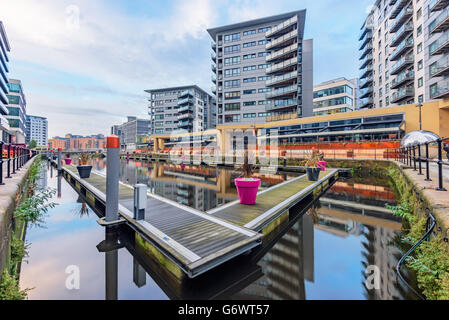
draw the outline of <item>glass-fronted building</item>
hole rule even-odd
[[[0,138],[1,140],[9,143],[11,139],[9,131],[10,129],[9,123],[5,116],[8,115],[8,111],[7,107],[8,103],[8,97],[9,89],[8,85],[9,81],[8,77],[9,67],[8,68],[10,47],[9,43],[3,23],[0,20],[0,129],[1,133]]]
[[[8,111],[8,115],[5,117],[8,119],[11,133],[12,137],[12,142],[17,143],[26,143],[26,101],[25,96],[23,92],[23,88],[20,80],[13,79],[9,79],[8,88],[9,86],[9,93],[7,96],[9,102],[7,107]]]
[[[357,95],[357,79],[348,80],[344,78],[338,78],[338,79],[327,81],[315,86],[314,89],[314,107],[313,111],[315,116],[327,115],[336,113],[349,112],[354,111],[356,107]]]
[[[48,123],[47,118],[38,116],[26,115],[26,142],[28,145],[31,141],[35,140],[38,147],[46,147],[48,144]]]

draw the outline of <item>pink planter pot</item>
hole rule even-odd
[[[239,197],[240,203],[243,204],[247,205],[251,205],[255,204],[257,196],[258,189],[260,185],[261,181],[260,179],[256,178],[249,180],[242,178],[238,178],[234,180],[235,185],[236,185]]]
[[[69,158],[65,158],[64,160],[66,165],[70,165],[72,161],[73,160]]]
[[[325,170],[327,163],[326,161],[317,161],[317,166],[321,168],[321,171],[325,171]]]

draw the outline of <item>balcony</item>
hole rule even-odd
[[[366,77],[364,81],[360,81],[360,87],[361,89],[365,88],[370,85],[373,81],[373,77],[371,76],[367,77]]]
[[[399,73],[404,69],[414,64],[414,57],[411,55],[408,56],[404,57],[399,60],[394,64],[390,70],[390,75],[394,75]]]
[[[211,77],[211,81],[215,84],[217,83],[217,81],[216,77],[212,75]]]
[[[396,89],[400,87],[413,81],[414,81],[414,72],[412,71],[408,71],[410,72],[403,72],[399,74],[398,74],[396,78],[392,80],[391,85],[391,89]]]
[[[449,7],[446,7],[436,18],[436,19],[429,24],[429,30],[430,34],[432,34],[445,31],[449,28]]]
[[[216,53],[214,52],[211,53],[211,58],[213,62],[216,62]]]
[[[297,23],[297,18],[298,18],[295,14],[295,16],[274,27],[270,30],[265,33],[265,37],[268,38],[275,36],[282,33],[283,32],[285,32],[285,30]]]
[[[298,116],[297,112],[291,112],[289,113],[283,113],[266,117],[266,122],[270,122],[277,121],[286,120],[297,119],[298,117]]]
[[[296,53],[298,48],[298,43],[295,43],[281,50],[274,52],[269,55],[266,56],[266,62],[270,62],[277,59],[286,57],[287,56]]]
[[[390,19],[394,19],[398,16],[401,11],[411,0],[398,0],[394,6],[391,11]]]
[[[438,39],[429,45],[429,51],[430,55],[437,55],[445,53],[449,51],[449,30],[445,32],[438,38]]]
[[[401,28],[400,27],[397,31],[394,36],[391,40],[390,45],[390,47],[395,47],[407,36],[411,33],[413,32],[413,23],[409,22],[411,23],[404,24]]]
[[[391,102],[394,103],[400,102],[401,101],[407,98],[414,97],[414,89],[412,88],[402,88],[395,92],[393,93],[391,98]]]
[[[371,97],[363,99],[362,99],[360,104],[359,107],[362,108],[372,108],[373,106],[373,98]]]
[[[298,103],[299,102],[295,99],[290,99],[286,100],[275,100],[272,104],[268,105],[266,105],[266,111],[282,109],[288,108],[297,107]]]
[[[211,92],[215,95],[216,95],[216,86],[212,86],[211,88]]]
[[[364,47],[361,53],[361,55],[359,59],[363,59],[366,55],[372,52],[373,47],[371,43],[368,44],[368,45]]]
[[[371,41],[373,36],[372,32],[367,32],[365,36],[361,42],[361,44],[359,48],[359,50],[363,50],[366,44],[367,45]]]
[[[430,98],[433,99],[438,99],[445,98],[449,97],[449,82],[447,81],[443,81],[445,82],[438,82],[436,86],[431,86],[430,89]]]
[[[193,112],[193,106],[191,105],[184,105],[186,106],[179,107],[177,110],[178,113],[191,112]]]
[[[193,126],[193,121],[189,120],[184,121],[178,122],[178,128],[185,128]]]
[[[360,90],[360,98],[367,98],[373,95],[373,88],[374,87],[370,86],[364,89]]]
[[[211,68],[214,73],[216,73],[216,69],[217,71],[216,66],[215,64],[211,64]]]
[[[296,85],[288,86],[289,87],[280,88],[268,93],[266,93],[266,97],[267,99],[271,99],[277,97],[279,97],[287,95],[291,95],[298,92],[298,85],[294,84]]]
[[[361,62],[360,60],[359,67],[360,70],[364,68],[370,63],[372,62],[373,56],[372,54],[368,54]]]
[[[216,46],[217,46],[215,41],[211,41],[211,48],[215,51],[216,50]]]
[[[265,47],[267,51],[268,50],[272,50],[277,47],[288,45],[291,42],[297,39],[298,35],[298,30],[294,30],[272,41],[267,43]]]
[[[411,7],[404,7],[393,23],[390,28],[390,33],[395,33],[412,15],[413,17],[413,8]]]
[[[361,41],[367,32],[372,32],[373,27],[373,23],[366,23],[362,28],[359,34],[359,36],[358,40]]]
[[[178,93],[178,97],[177,95],[178,99],[183,97],[188,96],[194,97],[194,95],[193,91],[189,90],[186,90],[182,91],[179,95]]]
[[[390,0],[389,4],[390,6],[394,5],[397,1],[398,0]]]
[[[431,12],[435,12],[440,10],[444,8],[449,5],[449,0],[434,0],[430,2],[429,7],[429,11]]]
[[[193,121],[193,113],[185,113],[183,114],[179,114],[177,117],[178,120],[192,119]]]
[[[277,64],[275,64],[265,69],[266,70],[266,74],[268,74],[281,71],[288,69],[290,69],[298,64],[298,59],[299,58],[296,57],[292,58]]]
[[[412,37],[411,38],[403,40],[395,49],[391,54],[390,57],[390,61],[395,61],[399,59],[402,55],[407,53],[408,51],[412,50],[414,45],[414,41]]]
[[[295,71],[279,76],[274,77],[271,79],[266,81],[265,85],[268,87],[275,85],[291,82],[296,80],[298,76],[298,72],[295,69]]]
[[[191,98],[187,98],[179,100],[178,101],[177,103],[178,105],[179,106],[186,104],[194,104],[194,100]]]
[[[435,63],[431,65],[429,69],[429,73],[431,77],[437,77],[449,75],[449,56],[444,56],[444,57],[440,59]]]
[[[360,75],[360,79],[362,79],[372,74],[373,68],[372,64],[369,65],[363,69],[361,71]]]

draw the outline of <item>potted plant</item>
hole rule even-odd
[[[257,196],[258,189],[261,183],[261,180],[257,178],[253,178],[252,176],[254,172],[255,166],[249,163],[247,152],[244,158],[244,162],[239,169],[241,176],[233,180],[235,184],[238,192],[239,199],[241,204],[250,205],[255,204]]]
[[[327,161],[324,161],[324,153],[319,153],[318,157],[317,166],[321,168],[321,171],[325,171],[326,165],[327,165]]]
[[[87,164],[90,158],[90,155],[87,153],[81,153],[79,160],[79,164],[77,167],[78,172],[80,177],[83,178],[89,178],[90,176],[92,166]]]
[[[306,161],[305,166],[306,166],[306,170],[309,181],[317,181],[321,170],[321,166],[320,168],[317,163],[319,160],[319,155],[318,151],[314,150],[313,150],[309,157]]]
[[[70,165],[72,161],[71,157],[70,159],[70,154],[68,153],[65,154],[66,158],[64,158],[65,163],[66,165]]]

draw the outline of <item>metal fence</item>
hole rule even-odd
[[[25,163],[37,154],[37,152],[24,147],[13,144],[8,143],[0,142],[0,185],[4,185],[4,179],[12,178],[12,175],[16,174],[16,171],[20,169]],[[4,165],[6,162],[6,175],[4,178]]]

